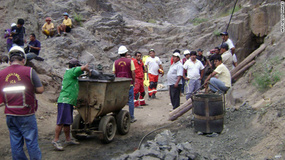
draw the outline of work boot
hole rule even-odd
[[[130,123],[133,123],[137,121],[137,119],[133,118],[130,120]]]
[[[154,94],[152,94],[151,98],[154,99],[156,99],[156,95]]]

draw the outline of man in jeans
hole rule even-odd
[[[185,75],[183,76],[185,80],[187,80],[186,86],[187,84],[186,95],[186,99],[187,101],[190,97],[191,98],[193,92],[200,88],[201,84],[201,82],[200,80],[202,79],[204,72],[204,67],[202,63],[197,59],[196,58],[197,54],[196,51],[191,51],[190,54],[190,60],[186,61],[184,65],[183,64],[183,68],[187,70],[187,78]],[[201,71],[201,75],[200,73]]]
[[[36,38],[35,34],[33,33],[31,34],[30,35],[30,41],[28,45],[29,49],[29,53],[27,53],[27,60],[31,60],[38,56],[41,48],[41,44]]]
[[[113,72],[117,78],[118,77],[132,78],[132,80],[129,91],[129,95],[128,100],[129,110],[131,118],[130,122],[133,123],[137,121],[134,116],[134,94],[135,76],[135,66],[133,61],[129,58],[127,58],[128,54],[128,49],[124,46],[120,46],[118,50],[118,54],[120,55],[120,58],[114,62],[113,67]]]
[[[229,69],[222,63],[222,58],[220,54],[219,56],[215,57],[214,61],[216,68],[212,73],[212,74],[209,75],[205,81],[205,83],[208,83],[210,79],[210,87],[211,91],[216,92],[220,92],[226,93],[231,86],[231,77]],[[207,90],[207,85],[206,88],[205,86],[206,90]]]
[[[4,103],[5,105],[6,122],[9,130],[10,136],[10,140],[13,160],[28,160],[23,149],[24,142],[26,145],[30,159],[35,160],[41,160],[41,152],[38,143],[38,133],[37,124],[36,120],[35,113],[37,109],[37,101],[35,95],[35,93],[39,94],[43,93],[44,89],[38,76],[36,72],[30,67],[24,66],[26,61],[26,57],[23,49],[19,46],[15,46],[10,49],[9,54],[10,66],[0,71],[0,103]]]
[[[181,62],[180,61],[180,54],[177,52],[175,52],[172,57],[173,57],[173,64],[171,65],[169,70],[167,74],[167,83],[169,86],[169,90],[170,98],[173,108],[173,110],[180,106],[180,94],[182,83],[181,79],[182,79],[183,74],[184,70]]]

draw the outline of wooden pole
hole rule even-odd
[[[233,75],[246,65],[251,61],[260,53],[265,50],[266,46],[267,45],[263,44],[262,45],[248,56],[240,63],[237,65],[237,67],[232,70],[231,71],[231,75]]]
[[[233,75],[232,74],[232,79],[236,78],[238,76],[245,71],[254,64],[255,64],[255,60],[252,61],[243,67]]]
[[[186,112],[192,108],[192,100],[191,98],[189,99],[181,105],[171,112],[169,114],[169,120],[173,121],[174,120],[175,120],[180,116],[184,114]]]

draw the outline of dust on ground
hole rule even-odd
[[[57,160],[66,159],[73,160],[78,159],[95,160],[103,160],[110,159],[125,153],[130,153],[136,150],[143,136],[153,130],[165,125],[172,123],[167,129],[174,133],[178,143],[188,141],[193,145],[197,153],[200,155],[201,159],[205,158],[234,159],[258,159],[271,158],[278,154],[282,154],[285,148],[281,148],[282,143],[276,142],[277,137],[269,139],[270,128],[265,128],[263,125],[271,124],[271,128],[274,128],[274,132],[281,131],[277,129],[278,125],[274,125],[267,121],[267,116],[272,117],[278,117],[274,111],[268,112],[253,109],[246,103],[242,104],[238,109],[228,106],[225,117],[224,130],[218,137],[208,137],[205,135],[198,135],[194,130],[191,119],[193,118],[192,112],[189,111],[176,121],[172,122],[168,121],[168,115],[171,108],[168,91],[157,92],[157,99],[145,101],[149,104],[142,109],[135,109],[135,116],[138,121],[131,124],[131,128],[128,134],[123,136],[118,134],[115,136],[114,141],[108,144],[102,144],[100,140],[95,136],[91,136],[84,140],[80,140],[81,145],[71,146],[67,146],[64,151],[55,151],[51,143],[54,136],[54,129],[56,121],[56,103],[48,103],[49,97],[45,94],[37,96],[40,103],[39,109],[36,115],[38,124],[39,134],[39,142],[43,159],[46,160],[59,159]],[[11,159],[11,153],[10,148],[9,135],[4,114],[2,113],[0,125],[1,130],[0,135],[0,156],[6,160]],[[155,134],[163,131],[163,129],[153,133],[146,137],[145,142],[154,138]],[[279,115],[280,121],[284,119],[281,114],[283,114],[283,110]],[[185,97],[181,97],[181,103],[185,102]],[[64,141],[64,134],[59,138]],[[257,154],[261,151],[266,153]],[[275,145],[280,143],[280,147]],[[127,105],[124,109],[128,110]],[[0,112],[3,112],[3,106]],[[269,147],[267,151],[266,147]]]

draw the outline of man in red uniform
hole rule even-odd
[[[6,122],[9,130],[12,155],[13,160],[19,159],[26,160],[28,159],[25,154],[23,147],[24,144],[26,144],[30,158],[34,160],[41,160],[41,152],[38,143],[38,133],[37,124],[36,120],[35,113],[38,107],[36,98],[35,93],[41,94],[44,90],[40,80],[35,71],[30,67],[24,66],[27,59],[24,50],[18,46],[13,46],[9,52],[9,56],[10,66],[0,71],[0,103],[4,102],[5,106]]]
[[[164,74],[163,70],[162,63],[159,58],[160,57],[155,56],[155,52],[152,48],[149,52],[150,58],[149,56],[146,60],[145,65],[146,70],[148,70],[148,75],[150,83],[149,87],[148,88],[149,100],[150,98],[154,99],[156,98],[157,88],[157,86],[159,74],[163,74],[161,76],[165,75]]]
[[[139,52],[136,52],[135,55],[135,59],[133,59],[135,67],[135,82],[136,84],[134,88],[134,103],[135,107],[143,106],[146,105],[144,98],[145,94],[144,85],[143,83],[144,79],[144,74],[145,68],[144,70],[144,65],[141,58],[142,56],[143,55]]]
[[[134,114],[134,94],[135,76],[135,67],[133,61],[129,58],[127,58],[128,52],[127,48],[124,46],[120,46],[118,50],[118,54],[120,55],[120,58],[114,62],[113,67],[113,72],[117,78],[118,77],[132,78],[132,80],[129,91],[129,98],[128,100],[129,110],[131,118],[130,122],[133,123],[137,120],[135,119]]]

